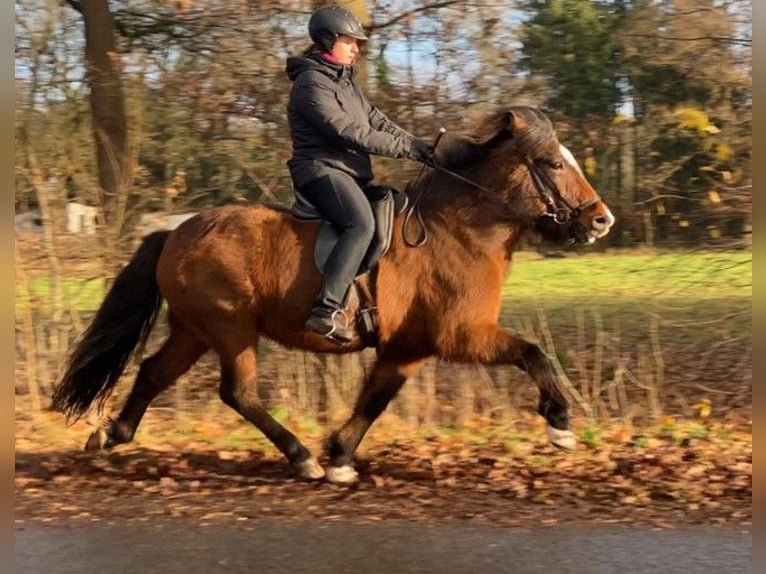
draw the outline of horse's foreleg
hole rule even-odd
[[[472,334],[474,351],[469,359],[476,360],[489,365],[512,364],[527,372],[539,388],[539,395],[538,413],[546,419],[548,437],[553,445],[569,450],[575,449],[576,443],[575,437],[569,428],[568,403],[565,397],[558,377],[550,360],[539,346],[495,326],[489,326],[485,329]]]
[[[327,477],[331,482],[342,483],[353,483],[359,478],[351,464],[355,451],[368,429],[396,395],[408,378],[417,373],[423,363],[423,359],[404,361],[381,357],[364,383],[357,400],[353,413],[344,425],[329,437],[326,447],[331,463],[327,470]]]
[[[319,479],[324,477],[324,470],[306,447],[298,440],[296,436],[283,426],[266,411],[257,397],[256,374],[256,348],[254,346],[243,349],[231,357],[221,357],[221,375],[220,396],[224,403],[232,408],[262,432],[286,457],[299,474],[305,478]]]
[[[106,449],[132,440],[143,415],[153,399],[170,386],[197,361],[208,348],[205,344],[184,327],[171,323],[171,333],[159,351],[142,362],[136,379],[127,399],[116,420],[109,419],[106,425],[91,434],[85,446],[86,450]]]

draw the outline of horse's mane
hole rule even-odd
[[[492,112],[470,130],[465,130],[454,135],[445,134],[444,141],[436,151],[436,158],[441,166],[451,169],[464,167],[486,158],[489,151],[506,141],[513,139],[516,148],[521,155],[536,156],[556,138],[551,121],[539,109],[527,106],[514,106]]]

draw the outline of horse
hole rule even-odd
[[[359,480],[353,457],[366,432],[409,378],[431,357],[450,362],[516,366],[526,372],[539,388],[538,414],[545,418],[548,441],[563,449],[575,449],[576,439],[570,428],[568,404],[551,361],[539,346],[499,326],[503,285],[519,242],[527,233],[564,244],[591,243],[607,235],[616,218],[586,178],[570,151],[559,142],[551,120],[537,108],[515,105],[487,113],[472,129],[446,134],[434,154],[434,164],[404,188],[429,239],[416,245],[406,239],[413,220],[399,213],[394,221],[395,233],[387,254],[378,261],[375,283],[379,341],[375,363],[360,387],[352,412],[344,424],[330,433],[324,444],[325,468],[294,434],[269,414],[256,395],[257,345],[262,336],[286,347],[321,353],[354,353],[366,347],[359,339],[341,345],[303,328],[322,280],[312,255],[320,224],[296,220],[288,207],[258,203],[209,207],[175,228],[147,234],[127,265],[117,275],[92,320],[74,347],[52,398],[52,407],[77,420],[97,402],[100,411],[116,385],[129,358],[143,348],[165,300],[170,333],[157,352],[142,361],[132,387],[116,419],[110,417],[88,437],[85,450],[107,449],[132,440],[147,407],[211,348],[220,361],[219,398],[263,433],[278,448],[299,477],[348,484]]]

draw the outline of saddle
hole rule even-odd
[[[378,318],[376,300],[376,279],[379,260],[388,252],[393,234],[395,217],[406,210],[409,202],[408,196],[391,187],[379,185],[366,188],[368,196],[375,197],[371,202],[375,223],[375,232],[372,240],[344,302],[344,306],[353,313],[358,333],[363,343],[370,348],[378,345]],[[296,189],[294,203],[291,208],[291,214],[296,220],[306,222],[322,222],[317,238],[314,250],[314,261],[318,270],[323,274],[325,263],[338,240],[339,235],[331,223],[326,221],[314,205]]]

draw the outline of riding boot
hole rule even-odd
[[[311,331],[322,335],[327,338],[340,343],[345,343],[354,340],[355,334],[348,312],[344,309],[334,309],[318,303],[312,310],[311,314],[305,324],[305,328]]]
[[[305,325],[306,329],[319,333],[333,340],[347,342],[356,338],[351,314],[343,311],[348,293],[372,240],[375,230],[375,221],[369,200],[360,187],[360,183],[342,172],[333,172],[300,189],[302,193],[312,202],[333,225],[338,234],[337,241],[324,263],[322,288],[316,300],[311,315]]]

